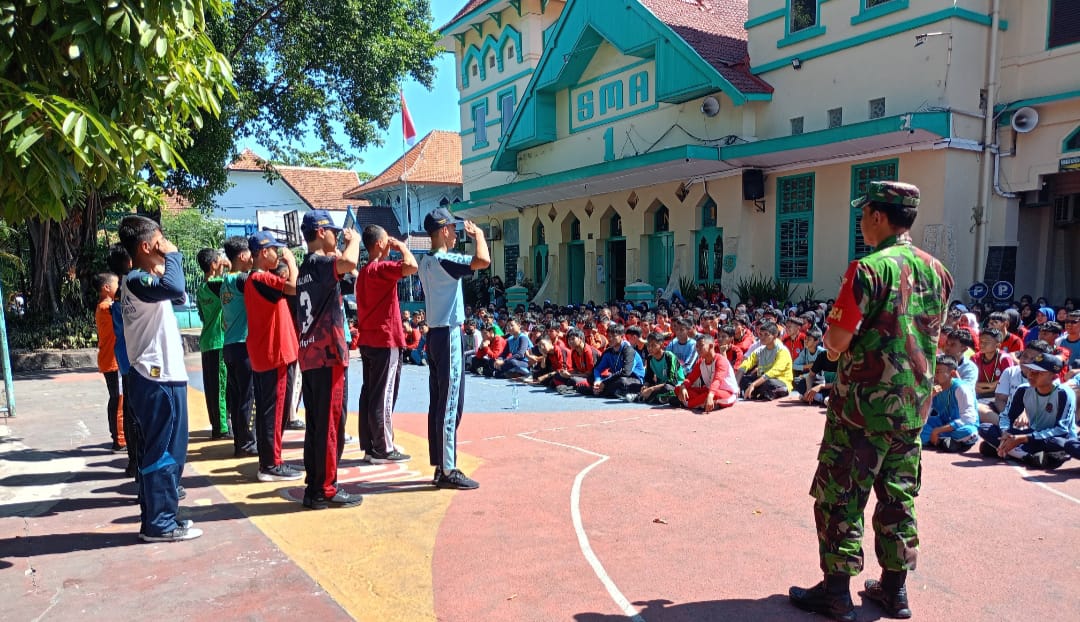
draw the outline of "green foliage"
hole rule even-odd
[[[0,221],[0,283],[5,296],[9,296],[18,291],[25,289],[29,275],[26,262],[23,258],[25,233],[1,220]]]
[[[208,218],[195,209],[183,209],[174,211],[165,211],[162,215],[161,222],[163,234],[185,255],[194,258],[200,249],[208,247],[217,249],[222,247],[225,237],[225,229],[223,220],[212,218]]]
[[[170,168],[183,166],[176,149],[190,141],[190,130],[203,124],[203,113],[220,114],[222,97],[232,92],[229,60],[217,52],[205,32],[204,12],[222,14],[222,0],[114,0],[106,4],[96,0],[0,0],[0,151],[0,216],[11,223],[34,217],[61,220],[71,204],[78,204],[86,187],[118,191],[135,204],[154,205],[158,194],[140,173],[145,168],[160,180]]]
[[[804,287],[801,298],[801,302],[805,304],[821,300],[818,290],[808,285]]]
[[[773,301],[782,304],[790,303],[797,288],[789,280],[767,277],[759,273],[755,273],[747,276],[739,277],[734,288],[734,293],[741,303],[749,304],[752,300],[755,304],[761,304]]]
[[[695,279],[691,276],[684,276],[679,277],[679,286],[680,292],[684,298],[690,299],[696,294],[697,286]]]
[[[351,169],[356,162],[356,158],[341,159],[333,157],[325,150],[308,151],[287,145],[278,145],[273,148],[270,159],[272,163],[289,166],[299,166],[321,168],[344,169]]]
[[[8,317],[9,346],[14,350],[61,349],[91,348],[97,345],[96,327],[92,310],[88,310],[61,321],[52,321],[46,318],[29,314],[22,318]]]
[[[539,290],[539,285],[530,278],[525,276],[517,285],[525,288],[528,293],[526,299],[527,301],[531,301],[537,294]]]

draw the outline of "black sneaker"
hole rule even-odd
[[[436,467],[434,473],[432,483],[433,485],[438,486],[438,481],[442,478],[443,472],[441,467]]]
[[[233,439],[234,437],[233,433],[229,430],[223,431],[225,432],[212,431],[211,440]]]
[[[202,530],[191,526],[181,525],[172,531],[159,535],[151,535],[140,533],[139,538],[145,542],[175,542],[195,539],[202,535]]]
[[[1067,452],[1061,451],[1055,451],[1053,452],[1046,452],[1045,457],[1045,468],[1050,469],[1055,469],[1061,466],[1072,457]]]
[[[901,586],[894,594],[887,593],[880,582],[875,579],[869,579],[864,582],[865,589],[863,593],[864,597],[879,606],[885,613],[887,617],[897,619],[907,619],[912,617],[912,613],[909,607],[907,595],[906,586]]]
[[[306,425],[302,420],[294,419],[287,422],[284,429],[293,430],[306,430]]]
[[[989,458],[998,458],[997,448],[993,447],[991,444],[986,441],[981,441],[979,444],[979,453],[983,456]]]
[[[367,460],[372,464],[380,464],[402,462],[406,462],[411,459],[411,456],[403,453],[395,449],[395,450],[387,454],[382,454],[374,452],[369,452],[367,455]]]
[[[805,611],[822,614],[840,622],[855,622],[857,618],[853,603],[849,594],[834,594],[826,590],[824,582],[820,582],[811,588],[790,587],[789,592],[789,598],[792,604]]]
[[[952,451],[953,447],[953,439],[948,437],[939,438],[938,447],[944,451]]]
[[[445,489],[470,490],[479,488],[479,483],[464,475],[459,469],[455,469],[447,473],[442,473],[435,483],[438,488]]]
[[[260,468],[257,478],[259,482],[288,481],[297,480],[303,477],[301,473],[287,465],[283,464],[266,469]]]
[[[1044,452],[1037,452],[1033,453],[1028,453],[1021,458],[1022,463],[1031,468],[1035,468],[1039,469],[1046,468],[1046,457]]]
[[[363,501],[362,496],[357,494],[350,494],[340,488],[332,498],[320,497],[311,497],[305,496],[303,502],[304,507],[315,510],[327,509],[328,507],[343,508],[355,507],[361,505]]]

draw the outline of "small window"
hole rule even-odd
[[[571,241],[581,241],[581,223],[576,217],[570,224],[570,237]]]
[[[447,207],[450,203],[449,199],[445,197],[443,197],[440,201],[439,203],[440,207]]]
[[[509,131],[509,127],[514,115],[515,97],[514,93],[508,93],[500,96],[499,102],[501,118],[501,135],[506,136]]]
[[[478,64],[476,63],[471,63],[471,76],[476,77],[478,74]]]
[[[486,132],[486,123],[487,107],[486,102],[473,107],[472,111],[473,115],[474,139],[473,150],[488,146],[488,142]]]
[[[496,59],[494,54],[488,56],[488,67],[490,68],[494,68],[496,63]]]
[[[803,134],[804,130],[804,119],[802,116],[790,119],[791,129],[791,135],[798,135]]]
[[[702,228],[708,228],[715,227],[717,223],[717,206],[714,200],[709,195],[706,199],[702,206]]]
[[[834,108],[827,111],[828,123],[827,128],[836,128],[842,126],[842,108]]]
[[[818,17],[818,0],[790,0],[789,32],[794,33],[817,25]]]
[[[1052,0],[1050,7],[1049,30],[1047,43],[1049,49],[1080,42],[1080,4],[1075,0]]]
[[[506,59],[511,61],[514,57],[515,49],[513,45],[508,45],[506,49]]]
[[[1065,140],[1063,151],[1076,151],[1080,150],[1080,128],[1078,128]]]
[[[869,9],[892,1],[893,0],[865,0],[865,8]]]
[[[877,119],[885,117],[885,98],[879,98],[877,99],[873,99],[869,101],[869,119]]]
[[[657,233],[666,232],[670,230],[669,219],[669,212],[667,206],[661,206],[654,215],[654,232]]]
[[[610,237],[621,237],[623,236],[621,215],[616,214],[611,217],[610,226]]]

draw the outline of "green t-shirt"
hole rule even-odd
[[[221,277],[214,277],[203,283],[196,292],[196,305],[202,324],[202,330],[199,341],[200,350],[204,352],[223,348],[224,334],[222,327],[222,307],[220,297],[222,281]]]

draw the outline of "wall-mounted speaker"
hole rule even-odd
[[[742,182],[743,200],[747,201],[763,199],[765,195],[764,180],[764,175],[762,169],[748,169],[743,171],[742,176]]]

